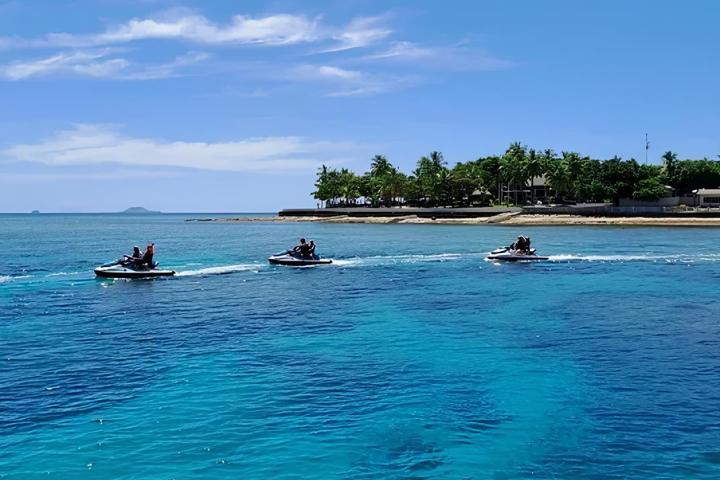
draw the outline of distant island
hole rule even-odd
[[[31,214],[40,214],[40,211],[38,210],[32,210]]]
[[[158,211],[152,211],[147,209],[143,207],[130,207],[120,213],[127,214],[159,214],[162,212]]]

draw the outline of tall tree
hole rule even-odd
[[[527,155],[527,148],[522,145],[518,142],[514,142],[508,148],[502,158],[501,167],[503,180],[508,186],[508,190],[511,185],[515,193],[515,204],[518,205],[518,189],[522,190],[528,179],[525,167]]]
[[[440,152],[434,151],[427,157],[423,156],[417,163],[416,169],[412,172],[415,178],[423,201],[427,206],[437,206],[440,202],[447,178],[447,170],[443,156]]]
[[[546,166],[542,155],[538,155],[534,149],[529,149],[524,165],[525,172],[524,176],[528,177],[530,181],[531,197],[531,204],[536,204],[535,191],[535,178],[539,177],[545,173]]]
[[[677,166],[678,158],[677,154],[671,151],[667,151],[662,155],[663,165],[663,175],[665,183],[666,183],[674,188],[677,181]]]

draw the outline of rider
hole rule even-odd
[[[128,256],[129,255],[124,255],[125,262],[130,263],[136,266],[141,266],[143,258],[143,254],[138,246],[134,246],[132,255]]]
[[[522,235],[519,235],[516,242],[511,246],[512,249],[521,252],[530,252],[530,238]]]
[[[146,251],[141,260],[141,265],[151,269],[154,265],[153,261],[154,251],[154,243],[149,243],[146,248]]]
[[[315,257],[315,253],[316,245],[314,241],[315,240],[310,240],[309,243],[310,251],[309,253],[311,257]]]
[[[309,243],[306,242],[305,238],[301,238],[299,244],[292,248],[292,253],[299,253],[303,257],[310,257],[314,251],[314,242],[312,241]]]

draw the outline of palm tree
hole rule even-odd
[[[392,203],[392,199],[394,195],[396,181],[392,178],[398,174],[397,169],[382,155],[375,155],[371,162],[371,169],[366,175],[364,182],[365,197],[370,198],[373,205],[375,205],[379,199],[383,205],[390,206]]]
[[[435,190],[434,195],[438,199],[441,206],[445,207],[448,203],[448,199],[450,191],[451,177],[447,168],[443,167],[436,174]]]
[[[530,149],[524,164],[525,177],[529,177],[530,181],[531,197],[531,203],[535,205],[535,197],[534,182],[535,178],[540,176],[545,173],[545,165],[544,158],[536,153],[535,149]]]
[[[527,153],[526,147],[522,146],[519,142],[514,142],[508,148],[502,158],[501,166],[503,179],[506,184],[513,185],[515,192],[515,204],[518,205],[517,192],[518,186],[524,186],[528,180],[527,176],[527,172],[525,168]]]
[[[666,182],[674,188],[676,181],[678,155],[671,151],[667,151],[662,155],[663,163],[663,172]]]
[[[434,150],[428,158],[424,156],[418,161],[416,169],[413,172],[423,199],[432,205],[436,205],[443,194],[444,183],[447,179],[446,177],[447,169],[445,166],[445,162],[441,153]]]
[[[562,158],[552,160],[554,161],[549,162],[546,176],[548,183],[555,193],[555,196],[562,200],[564,197],[571,189],[573,180],[571,175],[569,163],[564,154]]]
[[[437,151],[433,151],[430,155],[430,161],[432,162],[433,168],[434,168],[439,171],[440,170],[445,167],[446,163],[443,156],[441,152]]]
[[[380,177],[389,173],[394,170],[395,170],[391,163],[387,159],[384,155],[375,155],[371,162],[371,167],[370,174],[375,177]]]
[[[359,180],[355,173],[344,168],[340,171],[339,180],[339,191],[340,195],[344,200],[344,205],[355,204],[357,199],[360,195],[360,187]]]
[[[315,184],[316,190],[312,194],[315,199],[319,200],[324,203],[329,199],[328,192],[328,170],[326,166],[322,164],[322,167],[318,170],[317,175],[317,179]]]

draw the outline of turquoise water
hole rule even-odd
[[[184,222],[186,216],[0,215],[4,254],[0,259],[0,478],[120,479],[225,478],[279,479],[472,478],[720,478],[720,230],[644,228],[515,228],[492,226],[284,224],[280,223],[214,224]],[[155,241],[161,265],[179,270],[178,278],[143,281],[95,280],[91,269],[148,240]],[[301,235],[317,240],[321,254],[339,259],[333,266],[300,269],[268,266],[265,257],[293,243]],[[520,233],[529,233],[541,253],[552,256],[547,264],[491,264],[483,254]]]

